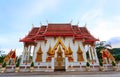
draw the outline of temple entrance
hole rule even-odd
[[[59,47],[56,53],[55,62],[55,71],[65,71],[65,60],[64,59],[62,50],[60,46]]]

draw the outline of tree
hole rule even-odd
[[[106,43],[106,41],[99,41],[101,42],[97,42],[96,45],[96,50],[99,60],[103,59],[102,58],[102,54],[101,51],[103,48],[107,48],[110,47],[111,49],[111,44],[110,43]]]
[[[0,64],[4,62],[5,55],[1,55],[0,58]]]

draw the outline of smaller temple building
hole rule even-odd
[[[52,69],[59,69],[63,68],[67,70],[68,67],[71,66],[80,66],[80,64],[81,64],[85,65],[86,63],[87,62],[96,64],[100,64],[99,63],[95,47],[95,42],[98,41],[89,31],[86,26],[82,27],[81,27],[78,25],[73,25],[70,23],[49,23],[46,25],[42,25],[39,27],[33,27],[28,34],[28,35],[21,39],[20,38],[20,42],[23,42],[24,46],[24,49],[22,53],[21,65],[29,64],[29,63],[33,62],[36,64],[34,65],[39,65],[42,67],[47,66],[51,66]],[[32,60],[30,57],[32,53]]]

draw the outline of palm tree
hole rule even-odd
[[[97,42],[96,45],[96,50],[99,60],[102,60],[102,55],[101,51],[104,47],[105,49],[109,47],[112,48],[110,43],[106,43],[106,41],[99,41],[101,42]]]

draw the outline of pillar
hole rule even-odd
[[[52,56],[51,66],[53,70],[54,68],[54,58]]]
[[[90,60],[92,60],[91,52],[90,49],[90,45],[88,45],[89,49],[88,51],[89,53]]]

